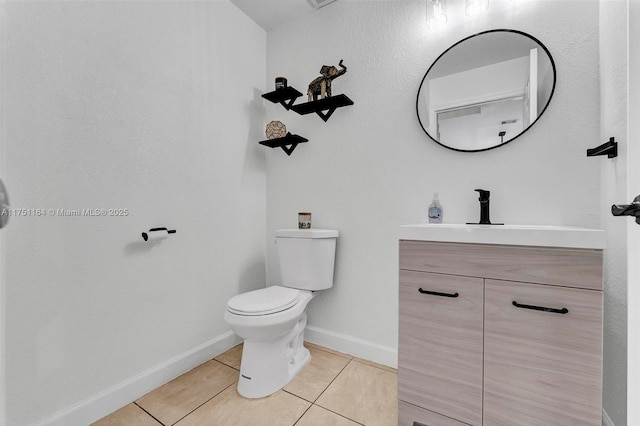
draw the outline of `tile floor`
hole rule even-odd
[[[241,344],[197,367],[95,423],[92,426],[276,426],[392,426],[397,425],[397,373],[394,369],[327,349],[313,344],[304,343],[311,353],[312,359],[284,389],[266,398],[250,400],[241,397],[236,389],[242,350]]]

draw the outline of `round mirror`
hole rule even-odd
[[[459,41],[440,55],[427,71],[420,85],[416,105],[419,122],[429,137],[446,148],[458,151],[475,152],[495,148],[515,139],[531,127],[547,108],[555,89],[556,75],[555,64],[547,48],[537,39],[521,31],[500,29],[482,32]]]

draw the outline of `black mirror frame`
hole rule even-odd
[[[481,152],[501,147],[509,143],[518,138],[525,133],[543,116],[549,105],[554,94],[557,81],[557,71],[553,57],[547,47],[535,37],[527,33],[518,30],[508,29],[494,29],[477,33],[469,36],[453,44],[438,56],[433,62],[425,74],[419,86],[416,98],[416,114],[421,127],[428,137],[438,144],[450,150],[461,152]],[[527,128],[511,139],[503,143],[491,147],[474,150],[465,150],[451,147],[444,144],[435,139],[425,128],[420,118],[419,107],[420,92],[428,74],[438,61],[453,48],[467,40],[481,35],[495,32],[507,32],[520,34],[533,40],[545,51],[550,60],[554,75],[553,86],[549,95],[549,99],[540,113],[536,118]]]

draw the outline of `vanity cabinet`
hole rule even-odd
[[[399,398],[399,425],[404,426],[422,425],[431,426],[468,425],[503,426],[602,425],[602,250],[454,243],[400,240],[400,249],[398,394]]]

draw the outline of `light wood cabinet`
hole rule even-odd
[[[460,424],[494,426],[539,426],[602,425],[602,250],[524,247],[415,241],[400,240],[399,328],[399,355],[398,366],[399,422],[401,426],[446,426]]]
[[[399,399],[471,424],[481,424],[482,417],[483,343],[483,279],[463,277],[400,270],[400,328],[402,332],[403,343],[399,351],[399,364],[402,368],[399,372]]]
[[[484,389],[485,424],[510,426],[549,425],[602,425],[601,392],[602,333],[602,291],[597,291],[504,281],[486,280],[485,285],[484,363],[485,376]],[[513,300],[522,306],[543,306],[555,310],[550,312],[514,307]]]

